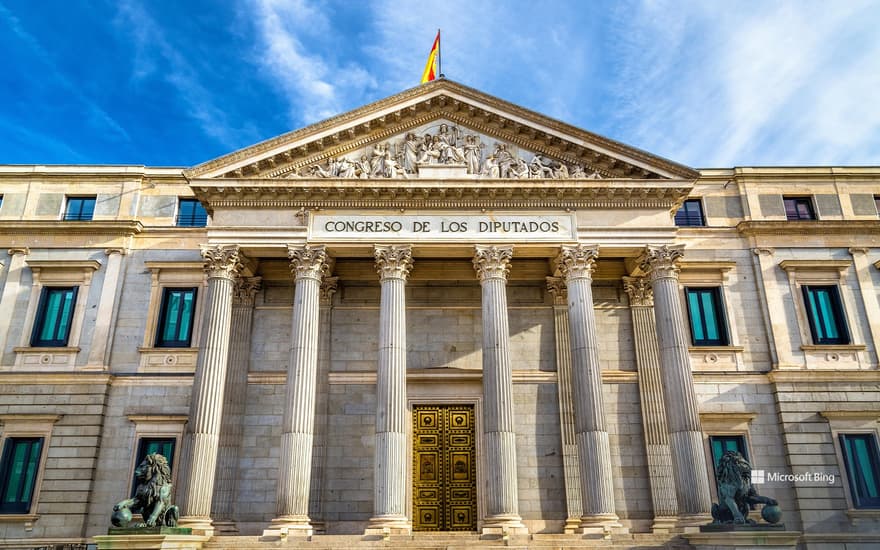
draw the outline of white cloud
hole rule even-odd
[[[352,107],[346,97],[361,97],[364,90],[376,87],[376,81],[365,68],[357,64],[338,64],[331,55],[322,55],[314,51],[310,53],[303,45],[301,37],[312,38],[320,34],[339,31],[332,28],[329,21],[322,11],[305,0],[286,2],[271,0],[255,0],[253,4],[256,28],[258,32],[257,61],[269,74],[271,82],[286,95],[292,124],[311,123],[337,114],[347,107]]]
[[[752,164],[805,164],[871,162],[870,155],[876,156],[880,121],[875,98],[878,82],[877,60],[880,53],[880,36],[875,32],[879,14],[867,3],[767,2],[723,4],[643,3],[640,9],[620,14],[621,34],[630,37],[615,59],[623,69],[612,90],[628,100],[620,110],[617,129],[632,136],[640,146],[695,166],[721,166]]]
[[[206,135],[232,150],[240,145],[242,131],[231,128],[226,113],[215,104],[212,92],[200,84],[197,71],[177,48],[170,43],[160,25],[138,4],[129,0],[118,2],[118,20],[116,24],[126,36],[130,34],[134,37],[135,57],[132,69],[132,78],[136,81],[146,81],[158,73],[178,91],[179,97],[184,104],[190,117],[195,120]],[[247,129],[242,132],[251,138],[252,130]]]

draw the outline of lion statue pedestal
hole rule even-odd
[[[163,455],[156,453],[147,455],[135,470],[135,477],[138,484],[133,497],[119,502],[113,508],[110,527],[107,535],[94,537],[99,550],[116,550],[121,548],[150,550],[169,549],[199,550],[210,537],[192,535],[192,529],[177,527],[179,508],[171,503],[171,471],[167,460]],[[141,522],[134,519],[135,513],[141,515]]]

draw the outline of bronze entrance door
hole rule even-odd
[[[413,528],[418,531],[476,531],[475,421],[473,405],[413,405]]]

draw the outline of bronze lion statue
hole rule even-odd
[[[719,503],[713,503],[711,513],[715,523],[738,524],[755,524],[754,520],[748,519],[749,511],[755,509],[755,504],[778,505],[776,500],[758,495],[751,481],[751,464],[737,451],[726,451],[720,459],[717,474]]]
[[[172,488],[171,477],[171,471],[166,458],[162,454],[155,453],[147,455],[135,470],[135,476],[138,484],[133,498],[121,501],[114,506],[111,521],[116,527],[127,527],[133,513],[140,513],[144,521],[133,526],[138,528],[159,526],[176,527],[179,517],[179,508],[171,504],[170,497]]]

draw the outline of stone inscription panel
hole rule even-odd
[[[456,242],[567,242],[576,240],[576,224],[571,214],[433,214],[357,214],[320,212],[310,216],[309,240],[316,242],[338,241],[399,242],[415,241]]]

